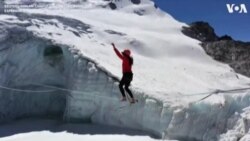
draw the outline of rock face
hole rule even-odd
[[[214,41],[218,40],[218,36],[215,34],[214,30],[209,24],[205,22],[199,21],[200,22],[195,22],[190,24],[190,27],[183,27],[183,32],[184,34],[189,36],[189,37],[197,39],[203,42]]]
[[[197,39],[202,42],[201,44],[204,49],[208,55],[212,56],[214,59],[230,65],[236,72],[247,76],[250,77],[250,42],[235,41],[232,37],[226,35],[219,37],[215,34],[214,30],[208,23],[204,22],[194,22],[188,27],[183,27],[183,31],[182,32],[189,37]]]
[[[141,0],[132,0],[130,1],[134,4],[140,4],[141,2]]]
[[[215,59],[222,62],[229,64],[235,71],[241,74],[245,75],[249,77],[250,75],[250,43],[246,43],[238,41],[230,40],[222,40],[220,41],[219,41],[204,43],[202,45],[206,52]]]

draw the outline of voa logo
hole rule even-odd
[[[227,8],[229,13],[237,13],[235,12],[240,13],[248,13],[247,9],[245,4],[238,4],[240,5],[232,4],[226,4]]]

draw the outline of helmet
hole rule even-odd
[[[123,52],[124,54],[130,56],[131,55],[131,51],[129,49],[125,49]]]

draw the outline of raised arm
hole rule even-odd
[[[117,48],[116,48],[114,43],[112,43],[113,48],[117,56],[121,59],[123,59],[123,55],[119,52]]]

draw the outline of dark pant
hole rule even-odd
[[[131,82],[133,78],[133,73],[131,72],[129,73],[123,73],[123,76],[120,82],[119,86],[121,93],[123,97],[127,97],[125,96],[124,87],[125,85],[125,89],[127,93],[128,93],[131,98],[133,98],[133,95],[129,88]]]

